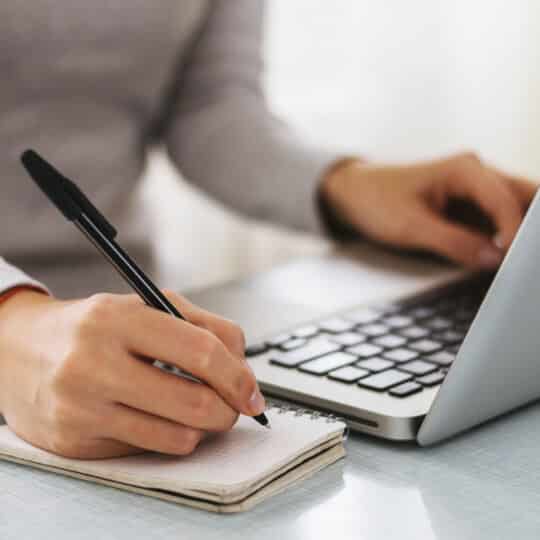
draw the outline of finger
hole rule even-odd
[[[479,160],[467,160],[460,167],[455,167],[446,186],[449,195],[453,195],[470,199],[477,204],[494,220],[498,232],[497,236],[500,246],[508,249],[520,225],[522,217],[522,211],[521,206],[517,198],[501,177],[488,168],[483,166]]]
[[[146,451],[145,450],[117,441],[110,439],[103,439],[99,440],[95,440],[93,444],[78,452],[72,456],[66,455],[63,457],[72,457],[76,459],[100,459],[122,457],[140,454]]]
[[[138,448],[146,450],[175,455],[186,455],[192,453],[203,437],[202,431],[161,418],[117,404],[111,412],[106,431],[107,437],[121,443],[117,451],[129,451],[133,448]]]
[[[418,212],[416,232],[416,246],[435,251],[453,261],[471,268],[486,269],[494,269],[501,263],[503,254],[487,237],[457,224],[447,221],[441,216],[428,209]]]
[[[119,370],[123,376],[117,378],[107,397],[113,401],[143,412],[194,428],[210,431],[227,431],[233,426],[239,414],[228,404],[210,387],[163,371],[153,366],[141,362],[134,358],[126,358],[117,360]]]
[[[538,184],[516,176],[509,175],[495,169],[495,172],[505,179],[511,189],[521,204],[523,213],[527,210],[535,195],[538,189]]]
[[[225,345],[231,353],[243,359],[245,358],[245,336],[241,329],[231,321],[196,306],[184,297],[176,293],[168,290],[164,292],[167,297],[187,318],[192,323],[202,328],[206,329],[218,337]]]
[[[206,330],[144,305],[136,305],[125,313],[121,326],[118,330],[127,349],[134,354],[156,359],[166,363],[175,365],[207,383],[236,410],[249,415],[259,414],[265,409],[265,404],[252,371],[248,367],[246,362],[241,361],[229,352],[226,346],[214,335]]]

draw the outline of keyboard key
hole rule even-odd
[[[313,325],[309,325],[311,326],[306,326],[296,329],[292,334],[294,337],[299,338],[309,338],[314,336],[318,334],[318,328]]]
[[[404,307],[397,304],[382,304],[380,305],[372,305],[371,308],[376,311],[377,311],[381,314],[386,315],[394,314],[400,312],[403,308]]]
[[[455,355],[447,351],[440,351],[436,353],[425,357],[426,361],[436,364],[442,367],[447,367],[451,365],[455,359]]]
[[[462,331],[454,330],[446,330],[446,331],[432,335],[433,339],[440,341],[446,344],[451,344],[460,343],[464,340],[466,333]]]
[[[421,306],[409,311],[409,315],[418,320],[430,318],[435,315],[436,311],[433,307],[425,306]]]
[[[352,355],[342,352],[338,352],[326,355],[302,364],[299,368],[300,371],[306,372],[319,375],[325,374],[338,368],[351,364],[356,361],[356,358]]]
[[[268,346],[273,347],[278,347],[290,339],[292,337],[288,334],[280,334],[270,339],[266,342]]]
[[[423,386],[428,387],[435,386],[441,384],[445,377],[445,373],[437,372],[436,373],[432,373],[416,379],[417,382]]]
[[[390,332],[390,327],[380,324],[371,324],[369,325],[361,326],[357,329],[364,334],[371,337],[377,337],[386,334]]]
[[[349,331],[354,328],[355,324],[351,321],[336,317],[325,321],[320,322],[318,326],[322,331],[330,333],[341,333]]]
[[[399,363],[406,362],[417,358],[420,355],[416,352],[408,349],[403,348],[401,349],[393,349],[395,350],[385,352],[383,356],[386,359]]]
[[[460,347],[460,345],[454,345],[456,346],[449,347],[448,346],[447,351],[455,355],[457,355],[459,351]]]
[[[454,328],[455,330],[459,332],[463,332],[465,334],[469,331],[470,327],[470,323],[457,323]]]
[[[461,322],[465,322],[470,323],[474,317],[476,313],[476,310],[464,307],[457,310],[453,316],[454,319]]]
[[[373,340],[373,343],[379,346],[386,348],[394,348],[399,347],[407,343],[407,339],[401,336],[390,334],[387,335],[383,336]]]
[[[339,381],[349,383],[355,382],[361,378],[368,376],[370,374],[367,370],[358,368],[353,366],[346,366],[333,371],[328,374],[328,378]]]
[[[393,387],[412,379],[412,375],[395,370],[387,370],[359,380],[357,384],[362,387],[378,391],[385,391]]]
[[[413,319],[411,317],[405,316],[396,315],[391,317],[384,319],[384,323],[392,328],[404,328],[410,326],[414,323]]]
[[[351,332],[347,332],[345,333],[336,335],[328,338],[333,342],[343,346],[353,346],[362,343],[366,341],[366,336]]]
[[[426,337],[432,333],[428,329],[417,326],[411,326],[411,327],[399,330],[399,334],[407,338],[412,339],[418,339]]]
[[[399,365],[399,369],[417,376],[423,376],[438,370],[437,366],[421,360],[415,360],[410,362],[401,364]]]
[[[458,298],[443,298],[437,302],[435,306],[438,312],[445,312],[454,311],[456,307],[459,300]],[[456,294],[451,292],[448,294]]]
[[[437,331],[444,330],[452,326],[452,322],[448,319],[440,317],[437,317],[430,320],[424,322],[425,326],[432,329]]]
[[[327,339],[323,338],[324,339],[316,339],[310,342],[305,346],[299,349],[287,352],[277,353],[270,358],[270,362],[285,367],[295,367],[306,361],[331,353],[336,352],[340,349],[340,346],[331,342]]]
[[[413,381],[409,381],[393,388],[389,390],[389,394],[395,397],[406,397],[416,393],[422,390],[423,388],[421,385]]]
[[[371,323],[377,320],[381,317],[381,314],[378,312],[368,308],[363,308],[347,313],[343,317],[357,324],[366,324]]]
[[[390,368],[394,366],[394,362],[389,361],[379,357],[373,357],[368,359],[357,362],[355,365],[363,369],[366,369],[372,372],[379,372]]]
[[[431,353],[439,350],[443,348],[442,344],[428,339],[424,339],[409,343],[408,346],[412,349],[421,353]]]
[[[267,347],[266,343],[257,343],[259,344],[254,344],[250,346],[249,346],[245,349],[245,353],[246,357],[251,357],[256,356],[262,354],[267,351],[268,347]]]
[[[347,349],[348,352],[357,356],[360,358],[366,358],[378,355],[384,350],[380,347],[369,343],[364,343]]]
[[[281,350],[288,351],[296,349],[302,347],[307,344],[307,340],[305,339],[296,338],[289,340],[279,346]]]

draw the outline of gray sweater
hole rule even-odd
[[[31,182],[19,164],[19,155],[26,147],[34,147],[80,183],[84,191],[122,232],[120,240],[148,268],[151,263],[147,240],[137,229],[130,214],[132,195],[143,170],[147,151],[153,144],[163,144],[175,164],[189,180],[219,200],[245,214],[314,232],[321,228],[313,194],[324,168],[337,156],[306,145],[268,112],[261,86],[261,45],[263,0],[92,0],[24,0],[16,2],[0,2],[0,137],[0,292],[21,284],[44,284],[61,296],[81,295],[102,290],[125,291],[122,282],[80,234],[69,226]]]

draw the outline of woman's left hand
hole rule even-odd
[[[472,268],[492,269],[498,266],[511,243],[537,188],[536,184],[504,173],[482,162],[475,154],[465,153],[435,161],[403,166],[380,166],[352,160],[334,168],[322,183],[322,194],[342,218],[368,237],[380,242],[399,247],[429,250]],[[496,234],[490,235],[449,220],[445,212],[449,199],[467,199],[483,210],[495,226]]]

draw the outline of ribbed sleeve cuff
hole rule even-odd
[[[278,220],[295,228],[300,229],[312,234],[326,236],[332,236],[328,226],[325,214],[320,204],[320,186],[324,177],[333,164],[341,158],[340,154],[312,148],[298,148],[296,152],[291,154],[288,159],[283,160],[276,168],[275,175],[281,177],[283,184],[280,200],[276,203],[276,212]]]
[[[38,281],[32,278],[19,269],[7,263],[4,259],[0,258],[0,295],[16,287],[27,287],[34,288],[50,295],[51,293],[47,287]]]

